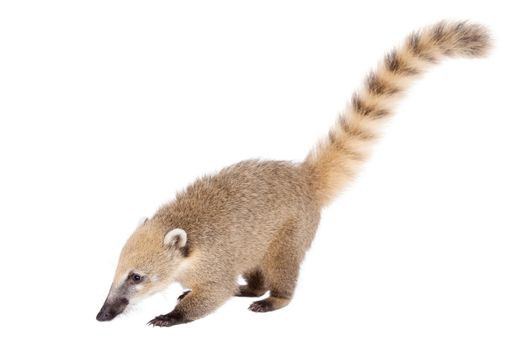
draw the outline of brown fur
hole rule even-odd
[[[320,207],[310,190],[307,172],[299,165],[287,162],[262,162],[253,160],[239,163],[223,170],[216,175],[198,180],[172,202],[160,209],[151,220],[164,228],[158,231],[164,232],[174,227],[183,227],[188,233],[188,246],[198,257],[191,268],[191,274],[179,281],[192,291],[176,306],[192,319],[202,317],[213,308],[217,307],[234,294],[259,296],[270,290],[272,294],[268,301],[275,309],[288,303],[295,287],[301,261],[313,238],[319,221]],[[239,290],[235,279],[242,274],[247,278],[248,285]],[[205,303],[208,308],[195,307]]]
[[[487,53],[489,38],[483,27],[466,23],[449,23],[443,22],[412,34],[401,47],[391,52],[374,72],[370,73],[363,89],[356,94],[329,134],[307,157],[303,163],[249,160],[226,168],[215,175],[201,178],[177,195],[176,199],[162,207],[132,235],[123,250],[110,296],[109,301],[123,296],[112,290],[120,287],[130,271],[140,270],[146,275],[143,288],[134,287],[127,291],[126,297],[145,296],[176,280],[192,291],[183,295],[173,311],[149,321],[151,325],[165,326],[192,321],[211,313],[233,295],[246,296],[261,296],[269,291],[270,297],[252,304],[250,310],[258,312],[271,311],[287,305],[293,296],[301,262],[314,237],[319,221],[321,208],[327,205],[355,175],[361,164],[367,157],[369,144],[377,138],[377,127],[391,115],[396,101],[400,98],[407,85],[430,65],[447,56],[477,57]],[[179,227],[187,232],[187,244],[183,247],[167,247],[162,244],[166,232]],[[237,286],[236,279],[242,274],[248,283],[244,286]]]

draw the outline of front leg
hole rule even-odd
[[[209,283],[198,286],[189,291],[185,292],[182,298],[173,310],[167,314],[158,316],[148,322],[149,325],[163,327],[167,327],[179,324],[187,323],[203,317],[214,311],[224,303],[233,293],[235,289],[235,284],[233,281],[230,283]]]

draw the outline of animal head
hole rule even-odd
[[[112,285],[108,295],[100,311],[96,317],[98,321],[109,321],[124,311],[128,305],[136,303],[140,300],[169,286],[176,279],[175,272],[184,258],[183,250],[186,248],[187,238],[186,232],[182,229],[178,228],[167,230],[153,220],[143,219],[135,231],[130,237],[122,249]]]

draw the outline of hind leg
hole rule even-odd
[[[277,266],[273,266],[267,269],[266,276],[268,280],[268,284],[270,291],[270,297],[255,302],[250,305],[249,310],[256,312],[265,312],[277,310],[289,304],[292,298],[298,278],[300,262],[291,262],[291,264]]]
[[[292,298],[298,278],[300,265],[309,246],[312,240],[317,226],[315,222],[309,225],[297,225],[290,222],[284,226],[270,246],[263,260],[262,268],[266,286],[270,291],[270,296],[265,299],[252,303],[249,309],[255,312],[266,312],[279,309],[289,304]]]
[[[262,272],[259,268],[255,270],[245,274],[243,274],[243,278],[246,280],[247,284],[239,286],[235,296],[244,297],[259,297],[263,295],[267,292],[267,288],[265,286],[265,280]]]

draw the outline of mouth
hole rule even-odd
[[[123,312],[129,303],[129,300],[125,298],[121,298],[111,302],[110,303],[107,299],[99,312],[96,317],[97,320],[102,322],[105,321],[109,321],[115,318],[115,317]]]

